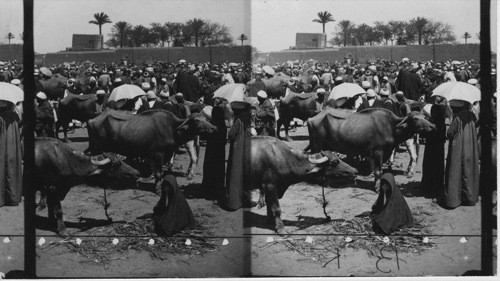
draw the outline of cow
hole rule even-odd
[[[281,219],[281,211],[278,199],[281,199],[290,185],[303,181],[308,175],[317,176],[323,176],[331,178],[339,176],[343,177],[347,177],[351,179],[355,178],[357,171],[353,168],[340,160],[336,155],[328,151],[312,155],[290,149],[285,143],[273,137],[265,136],[255,136],[250,138],[251,155],[250,165],[245,165],[245,176],[249,178],[250,184],[245,187],[249,189],[259,188],[260,193],[258,208],[267,205],[267,217],[270,222],[274,221],[275,231],[280,234],[284,229],[284,225]]]
[[[68,95],[59,101],[58,106],[58,120],[56,123],[56,135],[58,138],[58,130],[62,125],[63,131],[64,141],[69,142],[67,135],[68,126],[71,120],[75,119],[80,121],[85,122],[98,116],[99,112],[97,108],[97,94],[77,95],[69,93]]]
[[[180,119],[170,112],[165,110],[149,110],[136,115],[126,112],[121,111],[107,110],[95,119],[89,120],[87,128],[89,137],[89,147],[88,151],[92,155],[98,154],[107,151],[115,152],[131,158],[140,157],[148,158],[153,161],[153,169],[157,191],[161,189],[162,167],[165,159],[171,159],[176,149],[181,145],[192,139],[199,134],[210,133],[215,131],[216,127],[206,121],[206,117],[201,113],[197,113],[191,114],[187,119]],[[191,160],[188,170],[188,177],[192,177],[198,161]]]
[[[57,233],[62,236],[67,236],[66,229],[63,219],[63,214],[61,202],[72,187],[81,184],[86,183],[99,186],[106,188],[120,183],[133,182],[138,178],[139,172],[121,161],[122,160],[112,153],[107,153],[100,157],[90,157],[80,152],[74,151],[67,145],[58,140],[51,138],[37,138],[35,142],[35,170],[34,181],[42,195],[38,206],[41,211],[48,203],[48,215],[49,221],[57,226]]]
[[[309,93],[297,93],[291,92],[285,97],[280,99],[278,108],[279,114],[279,118],[277,122],[277,128],[276,133],[278,138],[281,139],[280,133],[280,129],[283,124],[285,131],[285,141],[292,141],[288,133],[289,125],[293,118],[297,118],[305,121],[309,118],[314,116],[317,114],[316,109],[316,103],[317,95],[315,92]]]
[[[426,120],[423,114],[419,112],[413,111],[404,117],[398,117],[390,111],[380,108],[372,108],[351,114],[331,108],[327,108],[319,114],[313,118],[310,118],[307,122],[310,139],[310,143],[307,149],[313,154],[322,150],[330,150],[352,156],[360,155],[369,157],[373,160],[374,176],[375,174],[374,190],[378,192],[378,183],[382,170],[382,164],[386,162],[390,156],[394,148],[399,144],[410,138],[415,134],[435,130],[435,125]]]

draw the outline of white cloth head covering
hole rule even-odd
[[[43,100],[46,100],[47,98],[46,94],[42,92],[40,92],[36,94],[36,97]]]
[[[368,89],[367,92],[367,97],[375,97],[376,95],[375,91],[372,89]]]
[[[267,93],[265,91],[261,90],[257,93],[258,98],[259,97],[265,99],[267,98]]]

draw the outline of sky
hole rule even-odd
[[[315,33],[323,31],[321,24],[311,22],[319,11],[327,11],[331,13],[336,22],[326,24],[326,31],[328,38],[332,38],[338,22],[347,19],[357,24],[364,23],[372,25],[374,21],[407,20],[418,16],[447,23],[451,25],[460,42],[465,42],[461,37],[465,31],[472,35],[468,43],[480,43],[474,36],[480,30],[479,13],[479,0],[265,0],[112,0],[35,0],[35,39],[35,51],[39,53],[56,52],[71,47],[72,34],[98,34],[98,26],[88,23],[96,12],[105,12],[113,22],[126,21],[134,25],[141,24],[148,27],[151,22],[184,22],[195,17],[220,23],[230,27],[234,39],[243,33],[250,39],[244,44],[251,44],[261,51],[279,51],[295,45],[296,32]],[[16,36],[22,32],[22,0],[0,0],[0,43],[7,43],[6,34],[12,31]],[[493,46],[496,50],[497,32],[496,23],[497,1],[492,0],[493,36]],[[102,29],[105,40],[109,39],[112,24],[105,24]],[[23,43],[17,37],[11,43]]]

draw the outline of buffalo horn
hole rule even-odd
[[[401,126],[405,121],[406,123],[407,118],[408,120],[408,115],[406,116],[399,122],[397,126]]]
[[[92,157],[91,158],[91,163],[96,166],[103,166],[108,164],[112,161],[110,160],[112,159],[106,158],[102,160],[97,160],[96,158]]]
[[[326,162],[330,159],[326,156],[324,156],[319,159],[317,159],[313,156],[315,155],[309,155],[308,159],[310,163],[315,164],[321,164]]]
[[[176,128],[178,129],[182,128],[186,123],[187,125],[187,123],[189,119],[189,117],[187,118],[182,122],[183,123]]]

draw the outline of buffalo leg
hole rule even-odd
[[[269,185],[264,189],[266,190],[265,199],[267,205],[267,209],[268,219],[271,219],[270,220],[274,218],[275,229],[276,233],[280,234],[282,233],[284,229],[284,225],[281,219],[281,211],[279,203],[277,190],[275,186],[273,185]]]
[[[68,122],[63,122],[62,125],[64,138],[64,142],[68,143],[72,142],[68,139],[67,135],[69,124]]]
[[[55,220],[57,224],[57,232],[59,235],[63,237],[67,236],[66,229],[63,219],[63,213],[60,200],[57,194],[56,195],[54,191],[49,191],[47,197],[48,208],[49,216],[49,222],[53,222]]]
[[[45,188],[42,188],[40,191],[40,198],[39,202],[37,206],[37,208],[39,211],[44,209],[46,207],[47,199],[47,194]]]
[[[285,141],[290,142],[293,140],[289,137],[289,126],[290,122],[289,120],[285,120],[283,124],[285,131]]]
[[[373,153],[373,161],[374,167],[373,165],[374,173],[374,191],[378,193],[380,187],[379,182],[382,172],[383,151],[376,151],[374,152]]]
[[[162,186],[163,180],[163,153],[161,152],[157,152],[153,154],[153,173],[155,180],[155,191],[157,195],[161,195]]]
[[[265,191],[261,189],[259,191],[259,197],[257,205],[258,210],[259,209],[265,206],[266,205],[265,200]]]
[[[281,127],[282,123],[282,118],[279,118],[277,121],[276,136],[277,139],[281,139],[280,132]]]

